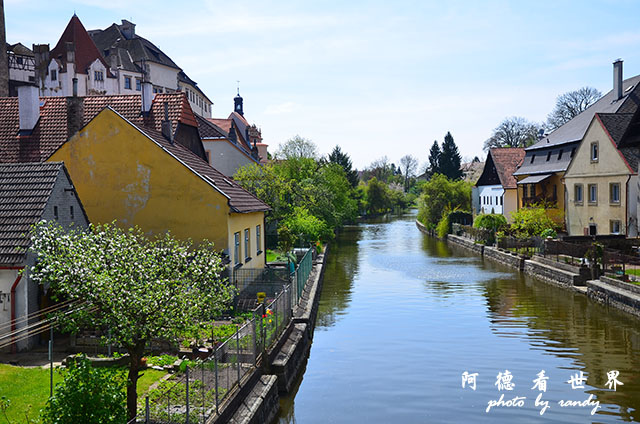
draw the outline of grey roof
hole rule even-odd
[[[0,164],[0,264],[18,264],[23,262],[30,242],[28,235],[31,226],[41,219],[57,178],[64,166],[62,162],[48,162],[42,163]]]
[[[640,148],[636,146],[637,147],[623,147],[619,149],[633,173],[638,173],[638,169],[640,162]]]
[[[140,73],[143,71],[139,66],[135,64],[133,59],[130,53],[124,48],[117,47],[108,51],[104,53],[106,58],[110,64],[114,64],[113,56],[115,56],[115,67],[128,71]]]
[[[632,121],[634,115],[630,113],[620,113],[616,114],[612,113],[598,113],[597,115],[617,147],[619,145],[627,130]]]
[[[185,83],[189,85],[200,94],[208,101],[211,103],[213,103],[206,95],[197,85],[197,83],[190,78],[184,71],[180,71],[178,74],[178,80]]]
[[[218,126],[204,118],[203,118],[196,114],[196,119],[198,123],[198,129],[201,139],[224,139],[228,138],[228,133],[226,132]]]
[[[640,75],[638,75],[623,81],[623,96],[620,100],[614,101],[615,95],[613,89],[584,111],[533,145],[527,148],[526,151],[541,149],[545,149],[549,147],[582,140],[596,112],[597,113],[635,113],[640,103]]]
[[[105,55],[108,50],[112,47],[118,47],[129,51],[134,62],[146,61],[153,62],[177,69],[182,69],[176,64],[168,56],[152,43],[146,39],[136,34],[132,39],[127,39],[121,31],[118,24],[114,24],[104,30],[90,30],[89,34],[98,48]]]
[[[515,176],[537,174],[544,174],[560,172],[565,172],[571,161],[574,149],[578,148],[580,141],[569,143],[554,146],[552,145],[543,149],[531,150],[526,150],[525,156],[521,166],[512,174]]]
[[[8,43],[7,44],[7,51],[11,51],[16,54],[25,56],[29,56],[34,57],[34,53],[28,48],[20,43],[17,43],[12,45]]]

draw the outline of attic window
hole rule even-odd
[[[535,154],[534,153],[531,157],[530,163],[532,164],[533,163],[535,158]]]
[[[552,152],[550,150],[547,155],[546,161],[550,161],[551,156]]]
[[[558,155],[558,160],[561,160],[563,152],[562,148],[561,150],[560,148]]]

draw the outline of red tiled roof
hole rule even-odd
[[[70,42],[74,43],[75,55],[76,72],[86,74],[89,67],[96,59],[100,60],[107,70],[108,77],[113,77],[105,60],[84,27],[78,17],[74,14],[64,31],[55,47],[50,51],[50,58],[55,59],[59,59],[64,64],[66,64],[67,58],[67,52],[66,43]]]
[[[513,189],[517,188],[517,181],[513,174],[521,163],[525,155],[525,150],[522,148],[492,148],[490,151],[500,182],[504,189]]]
[[[45,161],[63,144],[70,138],[67,129],[68,113],[66,97],[45,97],[40,100],[44,103],[40,110],[40,118],[31,135],[18,138],[19,120],[17,98],[0,98],[0,162],[11,163],[33,161]],[[82,98],[84,109],[83,125],[85,125],[103,109],[109,106],[125,118],[136,125],[161,130],[161,124],[164,119],[164,103],[168,103],[168,116],[172,124],[172,131],[176,129],[178,122],[197,127],[197,120],[183,92],[156,94],[149,114],[144,116],[141,112],[141,96],[135,95],[93,96]]]
[[[232,119],[224,119],[210,118],[206,118],[208,121],[219,127],[223,130],[228,134],[231,127],[231,125]]]

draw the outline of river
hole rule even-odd
[[[327,263],[314,338],[305,370],[292,394],[281,399],[280,424],[333,423],[461,423],[478,422],[509,423],[603,423],[640,420],[640,320],[588,300],[586,296],[562,290],[421,234],[415,226],[415,214],[410,214],[347,226],[333,242]],[[475,390],[471,389],[472,376],[462,385],[464,371],[475,376]],[[490,401],[498,402],[502,396],[502,401],[487,411]]]

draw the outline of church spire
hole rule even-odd
[[[238,80],[237,95],[235,98],[234,96],[234,111],[238,113],[243,116],[243,99],[240,95],[239,90],[239,82]]]

